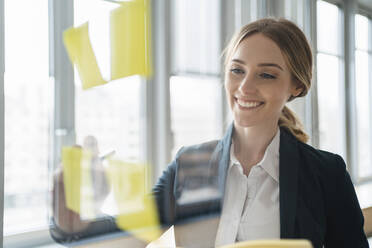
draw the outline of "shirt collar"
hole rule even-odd
[[[279,182],[279,156],[280,134],[280,128],[278,128],[278,130],[271,142],[266,149],[262,160],[255,165],[256,166],[261,166],[278,184]],[[240,163],[235,156],[233,141],[230,148],[230,167],[235,166],[233,165],[238,165],[241,170],[242,170],[241,164]]]

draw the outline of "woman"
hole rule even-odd
[[[311,240],[314,247],[369,247],[363,229],[363,216],[351,181],[342,158],[338,155],[315,149],[305,143],[308,139],[298,119],[285,105],[289,101],[307,94],[311,84],[312,72],[312,55],[310,47],[302,31],[295,24],[286,20],[262,19],[245,26],[233,37],[225,51],[225,88],[227,97],[234,120],[223,139],[219,141],[206,143],[181,149],[172,163],[163,174],[154,190],[159,206],[169,206],[159,213],[163,221],[172,222],[183,216],[219,209],[218,200],[209,199],[203,204],[199,199],[198,204],[184,204],[184,196],[193,192],[195,177],[199,177],[198,188],[218,189],[223,200],[222,211],[216,239],[216,246],[245,240],[275,238],[303,238]],[[200,181],[200,174],[205,175]]]
[[[342,158],[338,155],[316,149],[306,144],[308,138],[297,118],[285,105],[289,101],[307,94],[311,84],[312,72],[312,53],[304,34],[296,25],[286,20],[262,19],[245,26],[233,37],[225,51],[225,88],[227,97],[234,120],[228,129],[223,139],[183,148],[178,153],[175,159],[166,169],[153,190],[158,206],[160,216],[162,223],[172,223],[189,216],[221,211],[215,246],[246,240],[280,238],[303,238],[311,240],[314,247],[369,247],[363,229],[363,216],[351,181]],[[78,224],[79,218],[69,213],[62,203],[59,207],[60,218],[70,217]],[[93,233],[100,228],[74,224],[80,232],[86,228],[86,233]],[[112,221],[104,229],[112,230]]]

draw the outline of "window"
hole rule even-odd
[[[371,155],[372,147],[371,143],[372,139],[372,134],[371,130],[372,124],[372,107],[371,109],[372,99],[371,74],[369,69],[372,64],[371,53],[372,55],[372,49],[369,43],[369,26],[370,21],[366,16],[360,15],[355,15],[355,42],[356,46],[355,55],[356,95],[357,121],[357,130],[358,134],[357,138],[358,142],[358,168],[357,172],[359,178],[368,177],[372,176]]]
[[[170,93],[171,95],[171,103],[172,129],[174,133],[174,140],[173,157],[180,147],[190,145],[201,143],[219,138],[222,122],[220,114],[221,105],[221,88],[219,78],[209,78],[211,77],[201,78],[198,77],[194,78],[178,76],[171,77]]]
[[[340,9],[336,5],[323,1],[318,0],[317,3],[317,66],[318,108],[319,120],[319,148],[340,154],[345,159],[345,133],[344,102],[343,94],[344,84],[342,75],[343,71],[342,66],[343,59],[340,39],[341,35]]]
[[[172,37],[174,52],[172,70],[175,73],[187,73],[217,75],[220,73],[220,46],[219,42],[220,38],[220,21],[219,17],[220,9],[219,1],[211,0],[202,1],[194,0],[176,0],[173,7],[174,9],[172,17],[174,21]]]
[[[220,55],[221,51],[220,34],[220,20],[219,16],[220,10],[220,5],[219,1],[210,0],[201,2],[198,0],[178,0],[174,2],[174,9],[172,18],[174,21],[172,28],[173,53],[172,76],[170,80],[171,126],[174,138],[172,158],[181,146],[196,144],[219,138],[221,136],[223,123],[222,116],[222,91],[220,75]]]
[[[48,165],[49,139],[49,111],[51,107],[52,82],[49,78],[48,49],[48,6],[44,0],[28,1],[24,0],[18,1],[4,0],[5,10],[5,73],[4,78],[5,86],[5,172],[4,213],[4,235],[8,235],[47,227]]]
[[[75,73],[75,112],[76,142],[82,144],[85,137],[89,135],[93,135],[97,138],[100,151],[103,153],[114,151],[117,156],[127,161],[138,161],[144,159],[141,150],[143,150],[143,140],[140,130],[142,118],[141,117],[141,108],[143,103],[140,99],[144,81],[137,76],[116,80],[100,86],[86,90],[82,90],[81,84],[77,73]],[[89,33],[93,49],[97,58],[97,62],[104,78],[109,79],[110,60],[109,43],[109,15],[111,10],[119,6],[113,3],[100,0],[79,0],[74,2],[74,17],[75,27],[84,22],[89,21]]]

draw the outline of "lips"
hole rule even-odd
[[[265,103],[261,101],[251,100],[244,100],[236,98],[235,99],[235,100],[239,106],[239,107],[248,108],[246,109],[251,109],[256,108],[264,104]]]

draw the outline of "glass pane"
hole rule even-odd
[[[371,109],[370,108],[371,101],[370,100],[370,94],[371,90],[368,83],[368,53],[366,52],[356,51],[356,98],[357,116],[358,138],[358,175],[361,177],[369,176],[372,175],[371,155],[371,137],[372,139],[370,128],[371,124],[370,122],[371,118],[370,113]]]
[[[49,113],[52,89],[48,75],[49,71],[48,62],[48,5],[46,1],[42,0],[29,1],[25,0],[16,1],[6,0],[5,5],[5,86],[5,183],[4,206],[4,235],[15,233],[29,231],[33,229],[47,226],[48,154],[49,136]]]
[[[221,86],[219,78],[195,78],[175,76],[170,79],[171,113],[171,125],[174,136],[173,157],[180,147],[199,143],[220,138],[221,137],[222,123],[221,113],[222,109],[221,100]]]
[[[141,152],[143,149],[142,138],[140,135],[140,109],[141,105],[140,96],[143,80],[138,76],[134,76],[112,81],[105,85],[82,91],[81,82],[75,70],[75,118],[76,138],[77,144],[83,145],[85,137],[89,136],[93,136],[97,139],[99,152],[102,156],[113,151],[117,157],[126,161],[138,161],[144,158]],[[109,19],[110,11],[119,6],[116,4],[99,0],[79,0],[74,2],[74,13],[75,27],[89,20],[89,35],[96,58],[101,71],[104,78],[108,79],[110,74],[109,29]]]
[[[109,27],[110,15],[110,11],[118,7],[118,4],[106,1],[98,0],[74,0],[74,27],[79,26],[85,22],[89,22],[89,36],[91,43],[100,71],[102,75],[105,80],[110,80],[110,31]]]
[[[83,90],[77,70],[75,70],[75,89],[74,94],[75,117],[76,147],[62,147],[62,160],[54,176],[53,187],[53,200],[52,204],[54,225],[50,227],[52,236],[57,240],[63,242],[74,240],[117,230],[114,217],[121,214],[135,213],[140,214],[144,207],[141,195],[146,182],[147,170],[145,166],[144,121],[145,116],[142,111],[143,98],[141,97],[144,87],[145,80],[139,76],[133,76],[111,81],[106,84]],[[120,5],[100,0],[76,0],[74,4],[75,27],[85,22],[89,21],[89,38],[100,69],[104,77],[108,80],[110,72],[110,46],[109,23],[110,11]],[[125,230],[139,229],[139,225],[129,228]],[[107,159],[108,155],[112,155],[111,159]],[[122,204],[127,200],[128,205]],[[124,229],[118,222],[118,226]]]
[[[101,152],[109,152],[112,150],[122,158],[133,160],[138,160],[140,155],[140,135],[139,131],[140,121],[140,91],[142,81],[140,77],[136,76],[113,81],[105,85],[84,91],[82,89],[80,80],[76,72],[75,77],[75,99],[76,131],[77,143],[82,144],[85,136],[92,135],[97,138],[99,146]],[[111,10],[119,6],[116,4],[99,0],[79,0],[74,2],[74,13],[75,27],[84,22],[89,21],[89,35],[94,52],[97,58],[97,62],[104,77],[108,79],[110,74],[109,29],[109,15]]]
[[[114,81],[103,86],[84,91],[79,86],[75,87],[76,100],[75,98],[76,133],[77,143],[82,144],[85,137],[91,135],[95,136],[98,141],[99,149],[102,155],[113,150],[114,150],[116,155],[123,159],[133,161],[138,161],[143,154],[140,153],[143,148],[141,143],[140,128],[141,119],[140,112],[141,100],[140,102],[141,79],[137,76]]]
[[[331,4],[327,2],[318,0],[317,3],[317,47],[319,51],[329,53],[336,54],[340,54],[340,45],[339,41],[340,33],[339,12],[339,8],[335,5]]]
[[[326,150],[339,154],[345,158],[344,153],[344,129],[343,122],[344,124],[343,112],[344,108],[342,102],[341,86],[342,84],[339,77],[340,73],[339,62],[339,57],[322,54],[317,54],[317,76],[319,123],[319,132],[320,148]]]
[[[368,50],[368,18],[364,16],[360,15],[356,15],[355,20],[355,36],[356,47],[357,49]]]
[[[181,72],[188,72],[204,74],[220,74],[220,45],[218,41],[220,40],[220,32],[219,1],[211,0],[200,1],[198,0],[176,0],[174,4],[173,18],[174,20],[172,38],[174,41],[174,59],[173,72],[177,74]]]

